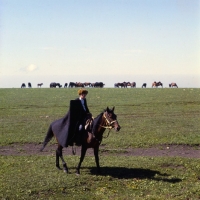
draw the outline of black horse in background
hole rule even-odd
[[[21,88],[26,88],[26,84],[24,83],[22,83]]]
[[[60,88],[63,86],[59,84],[61,83],[51,82],[50,84],[50,88],[56,88],[58,86]]]
[[[143,83],[142,88],[146,88],[147,84],[145,83]]]
[[[68,83],[65,83],[64,86],[64,88],[67,88],[68,87]]]
[[[68,86],[69,87],[74,88],[72,87],[76,87],[76,83],[74,82],[70,82]]]
[[[101,143],[103,138],[103,134],[107,128],[109,130],[108,135],[112,128],[116,131],[119,131],[121,127],[120,126],[117,120],[117,116],[114,112],[114,106],[111,110],[107,107],[106,109],[95,118],[94,118],[92,126],[91,124],[92,129],[92,133],[88,132],[85,128],[81,134],[82,138],[81,139],[81,155],[79,163],[76,169],[76,173],[80,175],[80,168],[85,156],[86,152],[88,148],[93,148],[94,152],[95,159],[98,172],[99,174],[100,172],[99,157],[99,147]],[[60,143],[59,145],[58,139],[52,129],[53,123],[49,128],[47,134],[43,143],[43,147],[41,148],[41,152],[42,151],[50,140],[55,136],[56,140],[57,140],[58,146],[56,152],[56,167],[61,170],[59,163],[59,158],[61,158],[64,172],[68,173],[68,168],[66,162],[65,162],[62,154],[63,146],[62,147]],[[70,145],[72,140],[67,138],[67,140],[71,140],[67,144]]]
[[[96,83],[91,83],[91,87],[100,88],[102,88],[106,85],[102,82],[94,82]]]
[[[115,83],[114,86],[115,87],[119,88],[119,87],[123,88],[121,87],[126,88],[127,87],[127,83],[125,82],[121,82],[123,83],[117,82],[119,83]],[[129,81],[129,83],[130,83],[130,82]]]
[[[42,88],[40,87],[44,84],[43,83],[39,83],[38,82],[37,87],[39,87]]]
[[[28,87],[31,88],[32,88],[32,86],[30,82],[28,82]]]

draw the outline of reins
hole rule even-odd
[[[103,137],[104,138],[108,138],[109,135],[111,130],[112,130],[113,126],[112,128],[112,124],[116,122],[116,120],[114,120],[110,122],[107,118],[104,112],[103,116],[105,119],[108,125],[104,126],[100,125],[102,127],[106,129],[109,129],[107,136]]]

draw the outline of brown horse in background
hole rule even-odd
[[[172,82],[173,83],[169,84],[169,87],[177,87],[178,89],[178,85],[176,83]]]
[[[120,82],[122,83],[119,82],[117,83],[116,84],[115,82],[114,87],[118,87],[118,88],[120,87],[123,88],[121,87],[126,88],[127,87],[127,83],[125,82]],[[130,82],[129,81],[129,83],[130,83]]]
[[[84,85],[85,87],[89,86],[87,87],[91,87],[91,83],[89,82],[85,82]]]
[[[152,84],[152,87],[156,87],[157,89],[158,86],[162,86],[163,88],[163,84],[159,81],[159,82],[154,81]]]
[[[133,88],[136,88],[136,82],[132,82],[130,86]]]
[[[94,152],[95,159],[98,172],[99,174],[100,172],[99,157],[99,147],[101,143],[103,138],[103,134],[107,128],[109,130],[108,135],[112,128],[116,131],[119,131],[121,127],[120,126],[117,120],[117,116],[114,112],[114,106],[111,110],[107,107],[106,109],[95,118],[94,117],[92,128],[92,133],[90,133],[86,130],[85,129],[82,136],[81,147],[81,155],[80,160],[76,169],[76,173],[80,175],[80,168],[85,156],[86,152],[88,148],[93,148]],[[61,169],[59,165],[59,157],[62,161],[63,167],[64,172],[68,173],[68,168],[66,162],[65,162],[63,157],[62,152],[63,147],[58,142],[58,146],[56,152],[56,168]],[[43,148],[42,146],[41,151],[44,149],[47,144],[55,135],[52,130],[53,129],[49,129],[43,143]]]

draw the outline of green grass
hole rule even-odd
[[[141,157],[121,157],[119,161],[118,156],[105,156],[101,158],[102,175],[96,176],[95,162],[93,157],[86,157],[83,164],[80,176],[75,175],[75,163],[77,163],[79,158],[76,156],[65,156],[69,166],[70,174],[66,174],[57,170],[54,166],[55,160],[55,156],[1,156],[0,183],[0,199],[7,199],[80,199],[139,199],[200,199],[200,181],[198,176],[200,175],[200,165],[199,160],[179,158],[163,158]]]
[[[119,123],[122,128],[118,134],[112,131],[109,137],[102,142],[113,148],[120,147],[146,147],[159,144],[184,144],[195,145],[200,143],[200,93],[200,89],[150,89],[134,89],[130,88],[126,89],[108,88],[103,89],[89,88],[88,101],[88,105],[93,116],[97,116],[100,112],[108,106],[110,107],[115,106],[115,113],[117,114]],[[22,143],[33,142],[37,143],[42,142],[50,123],[55,120],[64,116],[68,110],[69,106],[69,100],[77,98],[77,89],[23,89],[0,89],[0,121],[2,126],[0,128],[0,145],[7,145],[17,142]]]
[[[35,156],[0,156],[0,199],[60,199],[95,199],[99,200],[104,199],[117,199],[121,200],[144,199],[200,199],[200,164],[199,159],[156,157],[142,157],[114,156],[111,154],[102,157],[100,153],[100,164],[102,168],[102,175],[96,176],[96,170],[94,158],[87,156],[82,165],[80,176],[76,176],[74,172],[79,159],[78,156],[63,155],[69,166],[70,174],[65,174],[61,171],[58,171],[55,166],[55,156]],[[163,88],[134,89],[108,88],[101,89],[97,88],[89,88],[89,93],[87,97],[88,105],[93,116],[97,116],[104,108],[115,106],[115,113],[117,114],[119,123],[122,128],[118,133],[112,131],[107,139],[104,139],[102,143],[109,151],[131,147],[148,147],[163,144],[183,144],[195,146],[200,144],[200,89],[182,88],[175,89]],[[0,146],[10,145],[14,143],[42,143],[49,125],[53,121],[64,116],[68,110],[69,106],[69,100],[77,98],[77,89],[52,89],[48,88],[44,89],[18,89],[0,89]]]

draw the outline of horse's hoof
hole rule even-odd
[[[64,169],[64,171],[63,169],[64,173],[68,173],[68,170]]]
[[[76,175],[80,175],[80,171],[78,169],[76,172]]]

